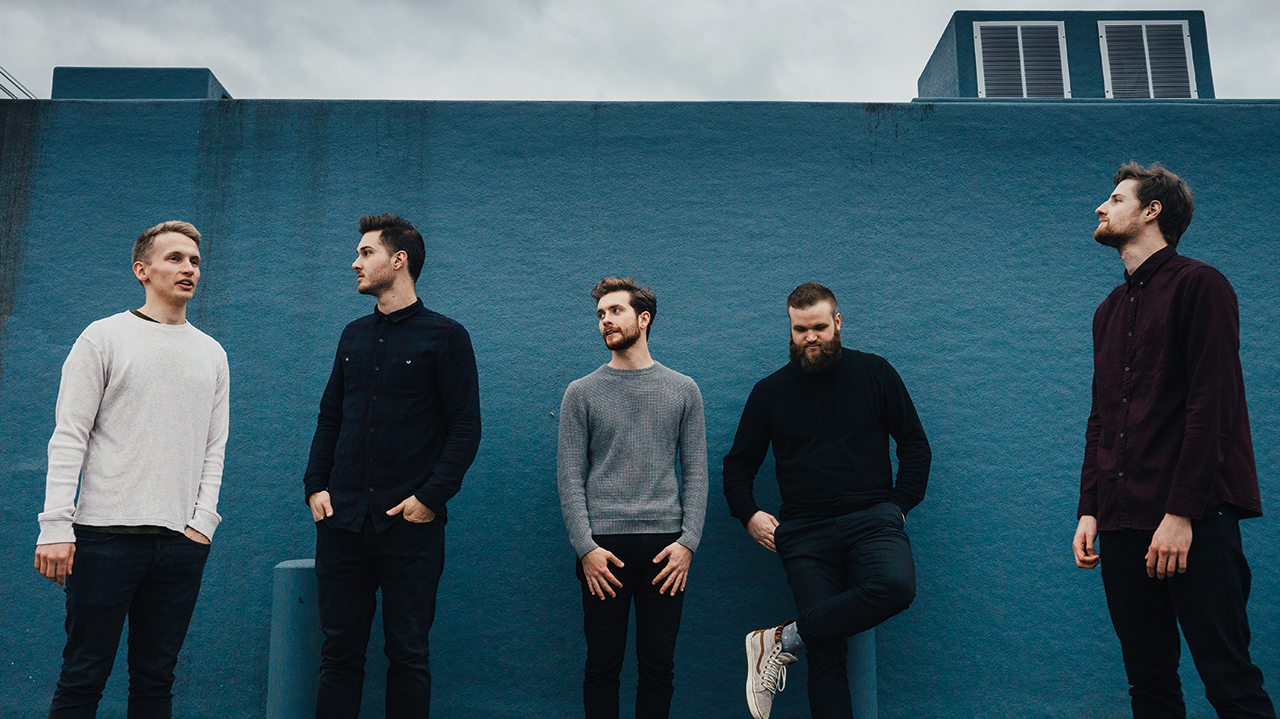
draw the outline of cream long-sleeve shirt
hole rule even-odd
[[[221,518],[217,511],[229,421],[229,371],[226,353],[216,341],[190,324],[170,325],[152,322],[125,312],[92,323],[78,338],[64,364],[56,408],[56,427],[48,447],[49,459],[44,510],[39,516],[40,533],[37,544],[76,541],[72,526],[159,526],[182,532],[188,526],[211,539]]]

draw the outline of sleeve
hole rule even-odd
[[[221,519],[217,508],[224,466],[225,450],[229,432],[229,369],[226,354],[219,349],[220,360],[217,369],[214,403],[212,408],[204,461],[194,511],[187,525],[211,540]]]
[[[446,504],[460,489],[464,475],[474,461],[481,440],[481,419],[478,374],[474,352],[468,333],[462,325],[456,324],[451,329],[447,346],[442,353],[437,369],[437,390],[441,398],[443,420],[447,428],[445,441],[441,453],[425,483],[413,496],[438,515],[445,514]]]
[[[753,497],[753,487],[754,479],[767,453],[771,440],[765,399],[758,383],[747,399],[731,449],[723,460],[723,489],[732,516],[739,519],[745,526],[753,515],[760,510]]]
[[[56,426],[48,446],[48,465],[44,511],[38,515],[40,530],[37,544],[75,542],[75,536],[72,528],[80,477],[91,432],[94,426],[108,377],[105,359],[100,349],[83,334],[75,342],[63,366],[55,413]]]
[[[703,400],[697,385],[691,382],[681,421],[679,445],[682,489],[682,535],[677,541],[692,551],[697,551],[703,530],[708,489],[708,468]]]
[[[1096,378],[1092,390],[1091,411],[1086,424],[1085,454],[1080,477],[1080,496],[1078,506],[1077,519],[1086,516],[1096,517],[1098,512],[1098,488],[1097,455],[1101,431],[1101,420],[1097,409]]]
[[[1191,275],[1178,301],[1180,333],[1178,339],[1186,365],[1187,392],[1183,440],[1165,509],[1166,513],[1198,519],[1202,517],[1212,489],[1219,476],[1236,419],[1242,414],[1240,406],[1244,401],[1243,378],[1239,355],[1239,323],[1237,298],[1228,281],[1216,270],[1206,267]]]
[[[308,462],[304,475],[304,501],[314,493],[326,490],[335,463],[334,454],[342,423],[342,410],[344,398],[344,387],[341,360],[341,341],[335,354],[334,363],[320,402],[317,424],[310,450]]]
[[[599,546],[593,541],[590,527],[585,495],[589,468],[589,456],[588,451],[590,438],[589,419],[584,397],[572,383],[566,391],[561,404],[559,426],[557,460],[557,482],[562,512],[570,541],[579,559]]]
[[[898,472],[890,500],[899,507],[904,515],[921,502],[924,498],[931,465],[931,448],[911,398],[900,376],[888,362],[883,362],[882,399],[887,429],[895,441],[898,461]]]

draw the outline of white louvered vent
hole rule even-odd
[[[1060,22],[973,22],[973,29],[979,98],[997,98],[1071,97],[1065,40],[1064,24]]]
[[[1111,22],[1098,22],[1106,98],[1198,98],[1192,55],[1189,29],[1187,21]]]

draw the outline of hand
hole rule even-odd
[[[35,552],[35,568],[47,579],[54,582],[59,586],[64,586],[66,576],[71,574],[75,549],[75,542],[64,542],[38,545]]]
[[[762,511],[757,511],[750,519],[747,525],[747,529],[750,535],[755,541],[768,550],[776,553],[774,542],[774,531],[779,524],[778,520],[773,516]]]
[[[326,489],[311,494],[308,498],[308,502],[313,517],[313,521],[318,522],[327,517],[333,517],[333,511],[329,494]]]
[[[1095,544],[1097,536],[1097,524],[1095,516],[1085,515],[1080,518],[1073,541],[1073,549],[1077,567],[1091,569],[1097,566],[1100,561],[1100,556],[1095,550]]]
[[[673,542],[662,550],[652,561],[656,564],[666,560],[666,565],[652,581],[652,585],[663,581],[659,594],[666,593],[670,587],[670,594],[674,597],[678,591],[684,591],[687,581],[688,571],[693,554],[692,550],[677,542]]]
[[[1153,536],[1146,558],[1147,575],[1152,578],[1164,579],[1176,573],[1185,573],[1187,568],[1187,557],[1192,540],[1192,528],[1189,518],[1170,514],[1166,514]]]
[[[207,545],[211,543],[209,538],[204,535],[200,532],[189,526],[185,528],[185,535],[191,540],[201,544]]]
[[[414,496],[410,496],[385,513],[389,516],[394,516],[402,513],[405,520],[414,523],[427,523],[433,521],[437,516],[435,512],[423,504]]]
[[[601,600],[606,600],[606,592],[609,597],[617,597],[610,584],[621,589],[622,583],[610,572],[609,565],[612,564],[620,568],[625,566],[621,560],[603,547],[597,547],[581,558],[582,567],[590,593],[594,596],[598,596]]]

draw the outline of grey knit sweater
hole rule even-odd
[[[679,542],[692,551],[697,549],[703,527],[708,483],[703,405],[700,392],[694,380],[656,363],[640,370],[618,370],[605,365],[568,386],[562,402],[559,427],[558,484],[562,510],[572,545],[580,558],[597,547],[592,534],[642,534],[680,532]]]

